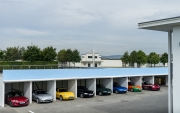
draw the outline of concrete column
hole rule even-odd
[[[116,78],[112,79],[115,81],[113,82],[116,82],[121,86],[128,88],[128,78],[126,77],[122,77],[120,78]]]
[[[68,80],[68,90],[72,91],[73,92],[74,92],[76,99],[77,97],[77,79],[73,80]]]
[[[131,77],[131,81],[135,83],[135,85],[142,86],[142,76],[138,77]]]
[[[101,80],[103,80],[103,85],[107,88],[111,89],[112,93],[113,91],[113,78],[106,78]]]
[[[24,82],[24,93],[27,98],[29,98],[29,102],[31,105],[32,101],[32,81],[28,82]]]
[[[172,33],[170,32],[167,34],[169,35],[168,38],[169,39],[168,42],[168,67],[169,71],[168,76],[168,103],[169,113],[179,113],[180,111],[179,103],[180,99],[179,97],[180,93],[179,86],[180,75],[180,71],[179,66],[180,62],[179,58],[180,54],[180,26],[178,26],[173,28],[173,39],[172,37]],[[172,79],[173,81],[173,94],[172,91]],[[173,73],[172,70],[172,59],[173,61]],[[172,45],[173,47],[173,58],[172,55]],[[172,44],[173,42],[173,46]],[[173,111],[172,109],[173,107]]]
[[[90,90],[94,91],[94,96],[96,96],[96,79],[87,79],[86,82],[86,87]]]
[[[3,77],[1,73],[0,74],[0,92],[1,90],[0,95],[0,106],[3,107],[4,107],[4,100],[5,96],[4,98],[5,88],[5,84],[4,86],[5,83],[3,81]]]
[[[47,81],[47,92],[53,96],[53,100],[56,101],[56,81],[55,80],[53,81]]]
[[[168,86],[168,75],[165,76],[166,81],[165,85]]]
[[[95,67],[95,50],[93,50],[92,53],[92,58],[93,64],[92,62],[92,67]]]
[[[144,76],[143,79],[144,81],[148,81],[153,84],[154,84],[154,76]]]

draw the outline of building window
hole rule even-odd
[[[88,67],[91,67],[90,63],[88,63]]]
[[[88,56],[88,58],[92,58],[92,56]],[[97,56],[94,57],[97,58]]]
[[[81,57],[84,58],[84,56]]]

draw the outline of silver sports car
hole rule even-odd
[[[52,102],[53,101],[53,97],[45,91],[42,89],[37,89],[39,90],[34,90],[32,94],[32,100],[36,101],[37,103],[44,102]]]

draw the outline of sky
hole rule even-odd
[[[169,0],[0,0],[0,49],[4,50],[8,47],[13,47],[15,46],[26,47],[32,44],[37,46],[42,49],[49,46],[53,46],[58,52],[62,49],[66,49],[70,48],[73,50],[78,49],[81,54],[89,53],[94,50],[101,55],[121,55],[128,51],[129,53],[134,50],[141,50],[148,54],[151,52],[155,52],[161,54],[168,51],[168,47],[168,37],[167,32],[152,31],[148,30],[138,29],[138,23],[160,19],[173,17],[180,16],[179,0],[174,0],[173,2]]]

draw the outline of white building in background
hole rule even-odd
[[[122,62],[119,58],[119,60],[102,60],[101,55],[98,54],[100,53],[94,53],[94,49],[92,52],[93,53],[89,53],[83,54],[81,56],[81,61],[79,63],[75,63],[75,65],[72,63],[70,63],[70,67],[75,67],[73,66],[78,67],[122,67]],[[59,62],[59,67],[68,66],[69,66],[69,63],[65,64],[60,64]]]

